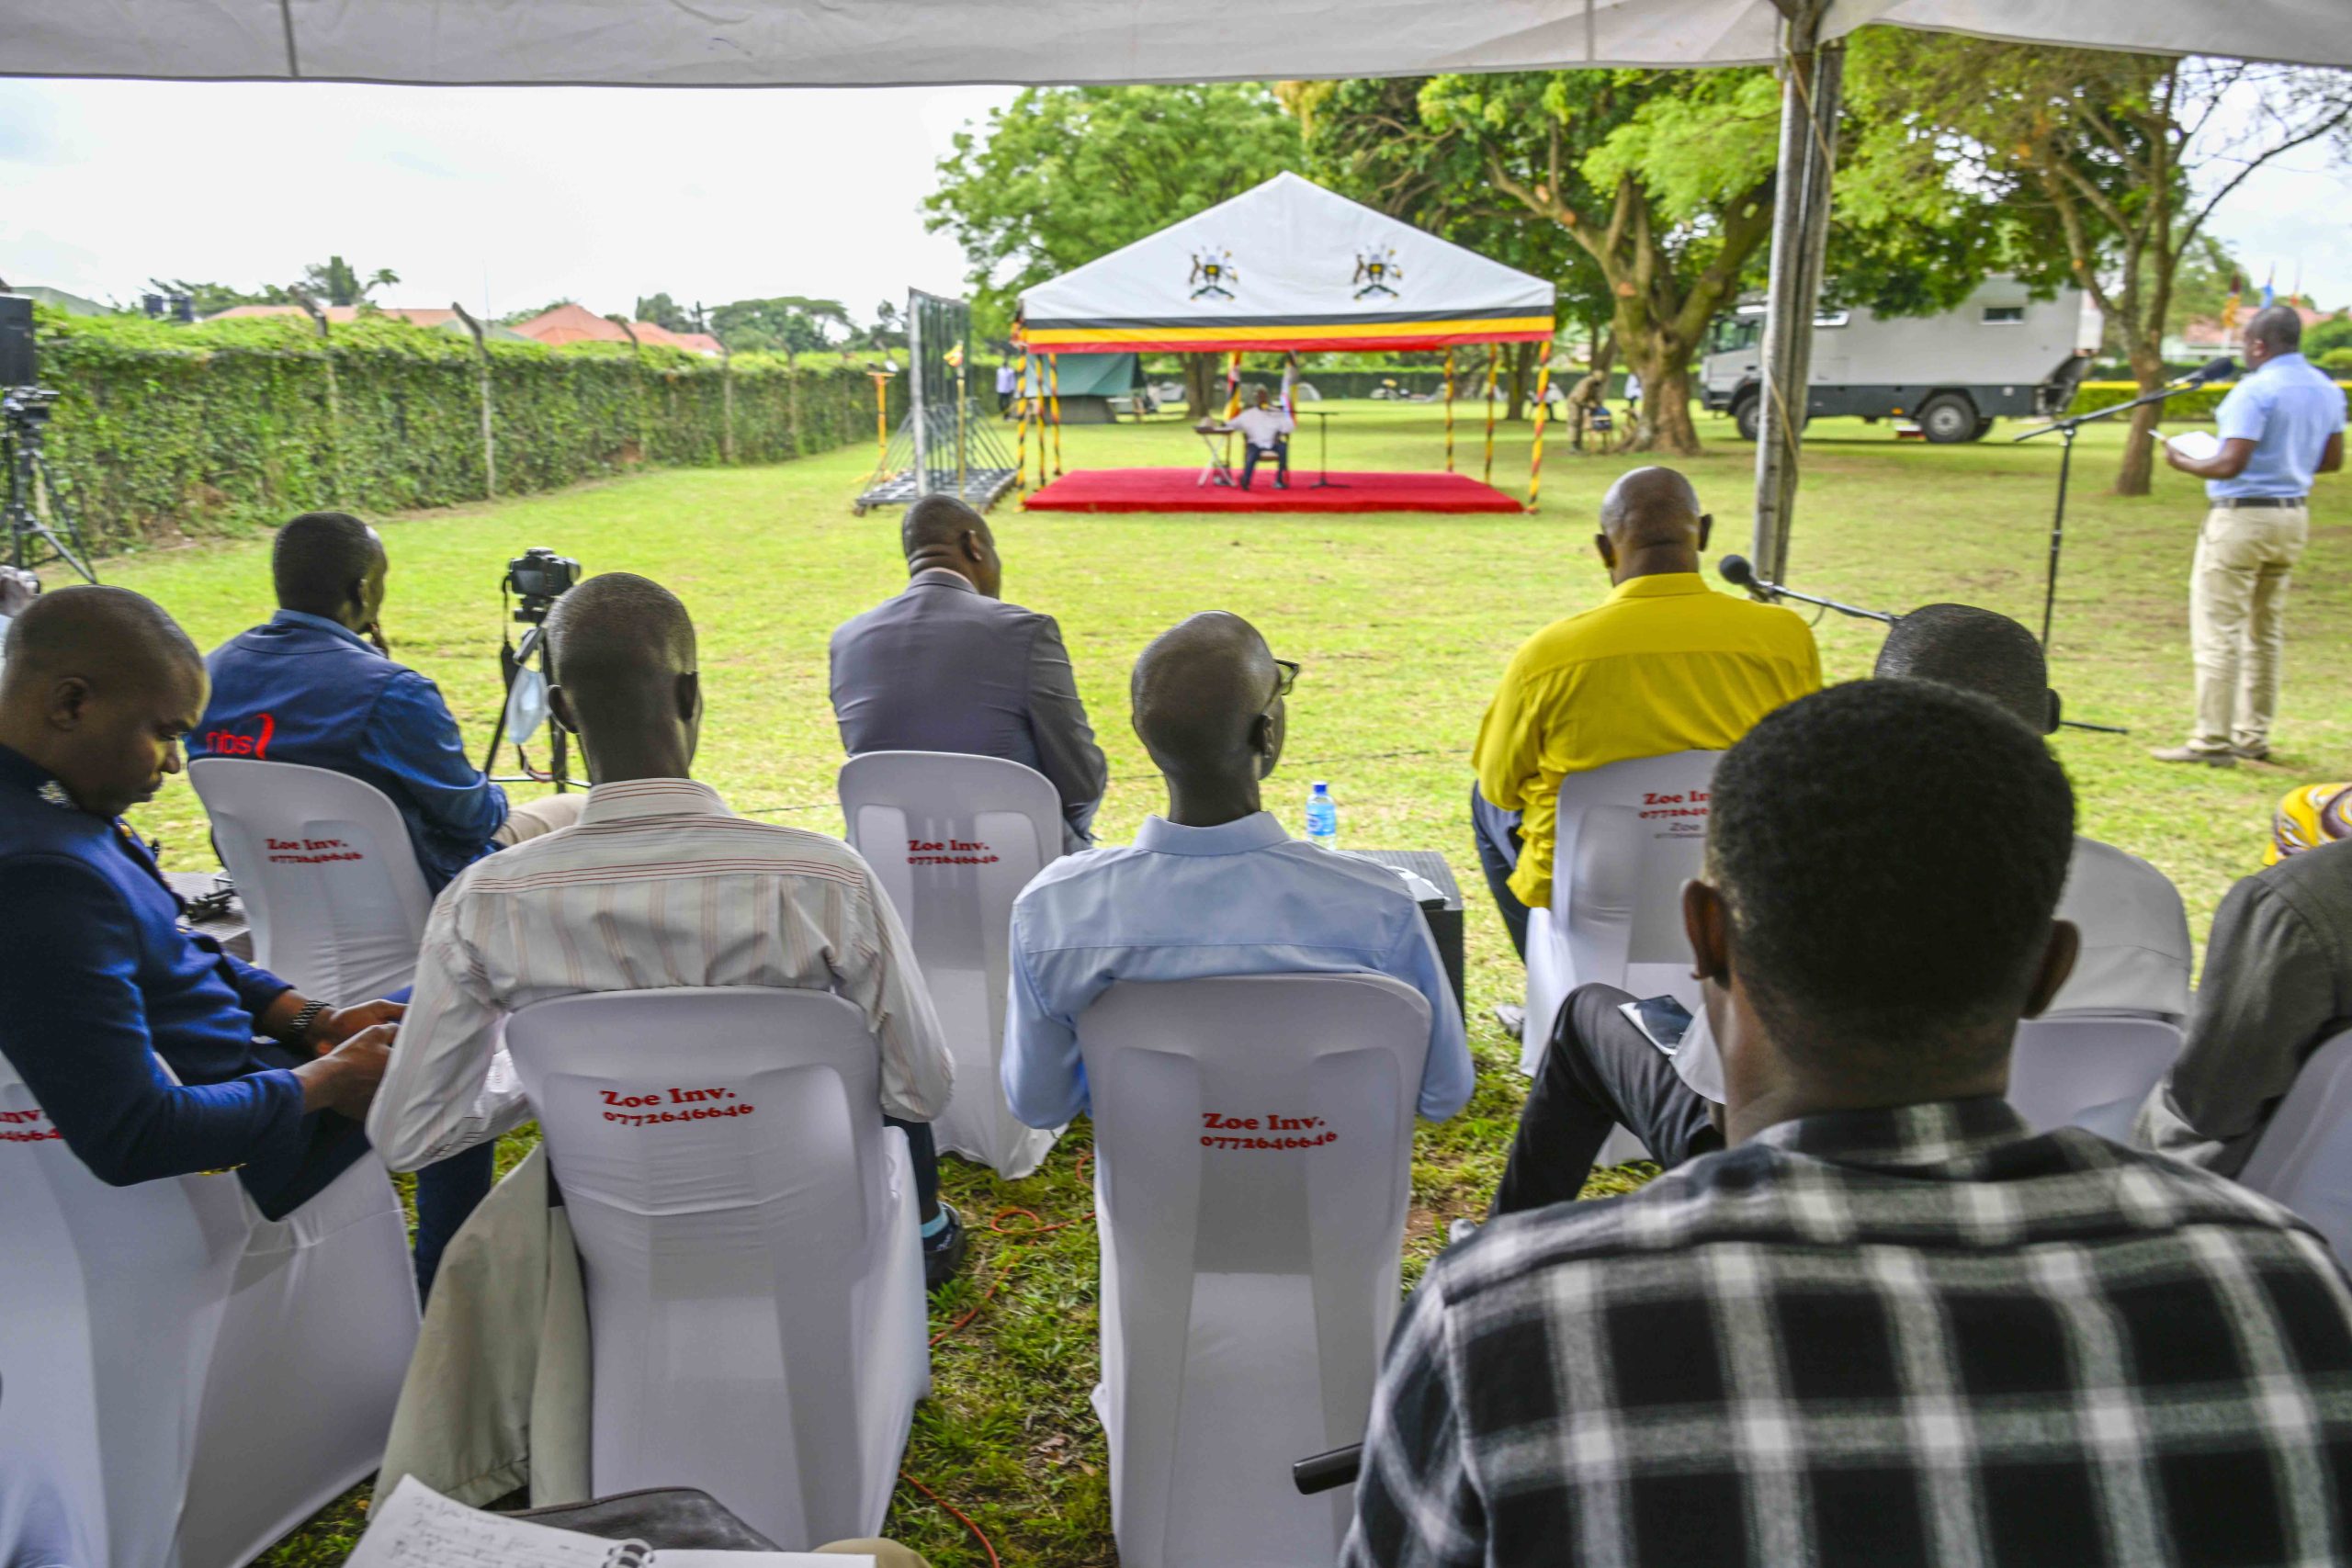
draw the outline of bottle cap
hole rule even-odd
[[[1329,782],[1317,781],[1312,785],[1312,793],[1318,795],[1327,794],[1329,790]]]

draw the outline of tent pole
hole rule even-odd
[[[1061,412],[1058,396],[1058,353],[1048,355],[1049,392],[1053,439],[1053,472],[1057,478],[1064,473],[1061,453]],[[1044,456],[1041,444],[1041,473]]]
[[[1540,491],[1540,479],[1544,435],[1547,418],[1550,367],[1548,354],[1538,373],[1532,452],[1529,498],[1527,511],[1533,512],[1537,507]]]
[[[1445,378],[1445,415],[1446,472],[1455,472],[1454,436],[1455,354],[1453,347],[1449,346],[1446,351],[1444,370]]]
[[[1828,0],[1777,0],[1788,19],[1782,62],[1782,114],[1758,411],[1752,557],[1758,575],[1777,581],[1784,576],[1799,470],[1799,446],[1808,400],[1812,329],[1820,293],[1837,144],[1844,48],[1840,41],[1820,41],[1817,31]]]
[[[1500,344],[1491,345],[1485,389],[1487,408],[1483,481],[1491,486],[1496,425],[1496,403],[1497,385],[1499,364]]]
[[[956,445],[957,500],[966,500],[967,489],[967,387],[963,344],[956,344]]]
[[[1024,343],[1019,356],[1015,391],[1015,402],[1017,411],[1016,439],[1016,495],[1025,495],[1027,489],[1027,440],[1029,423],[1028,400],[1026,394],[1031,364],[1029,353]]]

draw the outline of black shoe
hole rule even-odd
[[[967,1237],[957,1212],[951,1206],[943,1202],[940,1209],[947,1220],[946,1225],[936,1234],[922,1239],[926,1292],[936,1292],[944,1286],[960,1269],[967,1249]]]

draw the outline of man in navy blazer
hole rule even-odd
[[[59,1137],[103,1180],[117,1185],[233,1168],[265,1215],[280,1218],[322,1189],[367,1150],[360,1122],[385,1068],[401,1006],[384,999],[330,1009],[178,926],[180,908],[146,847],[119,818],[180,770],[179,742],[201,715],[207,689],[203,662],[185,633],[154,604],[119,587],[70,587],[40,597],[9,626],[0,682],[0,1049],[40,1106],[40,1118],[9,1130]]]
[[[1001,601],[1002,565],[986,520],[956,498],[934,494],[910,504],[902,520],[902,547],[910,578],[906,591],[837,627],[831,641],[831,694],[844,748],[850,754],[906,750],[985,755],[1013,761],[1039,772],[1054,784],[1062,803],[1067,851],[1091,846],[1091,824],[1106,784],[1106,766],[1074,683],[1074,674],[1054,618]]]

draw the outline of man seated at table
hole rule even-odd
[[[1229,426],[1244,437],[1244,455],[1240,488],[1250,490],[1255,468],[1262,457],[1272,457],[1278,467],[1274,488],[1287,488],[1289,436],[1295,429],[1295,420],[1289,411],[1290,372],[1285,373],[1284,403],[1276,406],[1270,392],[1262,387],[1257,389],[1252,405],[1239,412]]]
[[[907,508],[900,537],[910,578],[904,592],[836,627],[830,645],[831,694],[844,749],[852,755],[882,750],[922,750],[994,756],[1035,769],[1054,784],[1062,803],[1065,848],[1075,851],[1092,843],[1090,827],[1106,785],[1107,769],[1074,682],[1074,672],[1054,617],[1001,602],[1002,564],[988,521],[956,497],[930,495]]]
[[[468,759],[457,722],[432,680],[390,658],[380,626],[390,558],[376,530],[340,512],[300,515],[278,530],[272,550],[272,573],[278,609],[270,621],[228,640],[209,657],[211,697],[187,747],[192,757],[219,756],[300,764],[345,773],[382,791],[401,813],[428,889],[436,894],[465,866],[499,848],[576,822],[582,804],[577,795],[558,795],[517,807]]]
[[[1603,497],[1595,547],[1614,587],[1601,604],[1546,626],[1515,653],[1483,719],[1475,747],[1472,807],[1476,852],[1514,948],[1524,959],[1529,910],[1550,904],[1557,796],[1563,778],[1621,761],[1728,747],[1766,713],[1820,686],[1818,656],[1809,626],[1791,610],[1714,592],[1698,573],[1713,526],[1687,479],[1671,469],[1652,466],[1622,476]]]
[[[1564,1003],[1521,1115],[1493,1211],[1515,1213],[1576,1198],[1612,1126],[1625,1125],[1667,1169],[1722,1147],[1723,1068],[1712,1034],[1698,1029],[1669,1056],[1622,1011],[1633,995],[1610,985],[1580,986]],[[2188,1012],[2192,948],[2182,898],[2163,873],[2143,860],[2085,836],[2076,836],[2058,913],[2079,932],[2079,956],[2050,1010],[2152,1012],[2177,1019]],[[2059,694],[2048,688],[2045,655],[2030,631],[2010,618],[1973,606],[1942,604],[1915,609],[1890,627],[1874,667],[1875,679],[1932,682],[1987,698],[2038,735],[2054,732],[2060,713]]]
[[[1759,721],[1714,773],[1706,869],[1682,907],[1725,1072],[1727,1146],[1622,1197],[1556,1204],[1495,1222],[1430,1266],[1390,1340],[1369,1424],[1346,1568],[1458,1568],[1522,1562],[1676,1568],[1688,1564],[2156,1564],[2335,1562],[2352,1551],[2352,1312],[2342,1267],[2304,1221],[2220,1178],[2068,1128],[2038,1136],[2001,1100],[2016,1024],[2051,1001],[2075,957],[2075,931],[2054,916],[2074,849],[2072,791],[2041,740],[1986,700],[1922,681],[1862,681],[1801,699]]]
[[[1277,973],[1379,973],[1412,985],[1430,1004],[1430,1036],[1418,1104],[1421,1116],[1440,1121],[1461,1110],[1475,1087],[1461,1017],[1419,907],[1393,871],[1295,840],[1261,804],[1260,782],[1275,769],[1285,734],[1285,703],[1299,667],[1274,658],[1250,624],[1227,613],[1195,615],[1153,641],[1137,660],[1131,681],[1134,728],[1167,781],[1169,812],[1147,818],[1133,846],[1092,850],[1046,867],[1015,901],[1002,1083],[1014,1115],[1032,1127],[1058,1127],[1090,1107],[1077,1021],[1111,984]]]
[[[232,1168],[264,1215],[281,1218],[323,1189],[367,1151],[359,1124],[384,1069],[400,1006],[379,999],[340,1010],[311,999],[180,926],[181,907],[144,844],[119,816],[151,798],[181,766],[177,745],[203,709],[207,679],[197,648],[158,605],[119,587],[68,587],[35,599],[9,626],[0,701],[0,1053],[25,1082],[40,1117],[11,1130],[56,1136],[102,1180],[117,1186]]]
[[[414,996],[368,1126],[388,1165],[409,1170],[493,1139],[533,1114],[499,1039],[504,1017],[530,1004],[571,995],[658,987],[761,987],[834,991],[861,1009],[879,1048],[880,1115],[909,1134],[924,1225],[925,1270],[935,1289],[960,1261],[965,1238],[953,1210],[940,1203],[930,1122],[946,1106],[954,1068],[902,927],[865,863],[842,840],[806,829],[738,817],[690,773],[704,715],[694,628],[683,604],[661,585],[628,573],[593,576],[561,598],[548,620],[552,714],[578,735],[592,784],[578,828],[527,842],[468,867],[435,904],[424,938]]]

